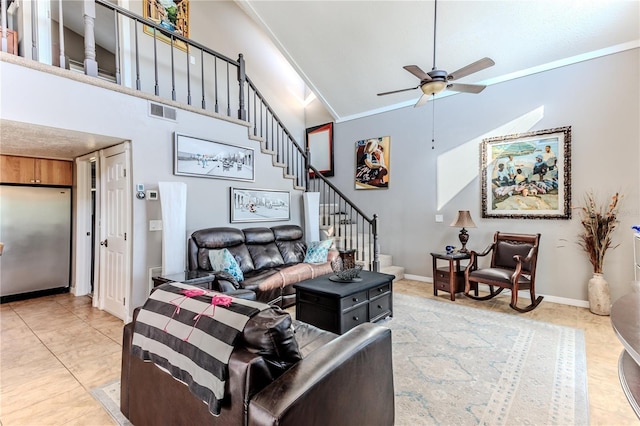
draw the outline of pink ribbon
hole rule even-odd
[[[203,289],[185,289],[180,291],[184,296],[179,297],[170,301],[170,303],[176,306],[176,307],[172,315],[164,327],[163,331],[167,332],[167,328],[169,324],[175,315],[180,313],[180,307],[183,302],[189,298],[194,297],[201,296],[207,294],[207,291]],[[176,303],[177,300],[180,300],[180,302]]]
[[[230,296],[221,295],[215,294],[217,295],[212,296],[211,305],[206,307],[203,311],[195,316],[194,317],[195,322],[190,332],[187,337],[183,339],[186,343],[191,335],[193,331],[196,327],[199,320],[202,316],[213,317],[215,314],[215,307],[220,306],[229,307],[233,300]],[[213,307],[213,310],[211,314],[207,314],[206,311],[211,307]]]

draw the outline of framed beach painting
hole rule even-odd
[[[356,142],[356,162],[355,185],[355,190],[368,189],[384,189],[388,188],[390,179],[389,154],[390,156],[390,136],[379,137],[360,140]]]
[[[482,217],[487,218],[558,219],[571,219],[571,126],[484,139],[482,143],[481,160]]]
[[[166,32],[160,32],[147,25],[143,25],[144,32],[149,35],[154,36],[154,32],[157,39],[169,44],[171,44],[171,38],[169,34],[173,33],[189,38],[189,0],[143,0],[143,17],[152,21],[164,29]],[[173,45],[185,51],[187,50],[187,46],[184,42],[174,39]]]
[[[230,219],[231,223],[246,222],[271,221],[286,221],[290,220],[290,192],[283,190],[253,189],[230,187]]]
[[[178,175],[248,181],[255,181],[254,163],[255,155],[252,148],[221,142],[213,141],[177,133],[174,133],[174,174]]]

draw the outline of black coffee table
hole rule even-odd
[[[392,315],[392,282],[395,276],[388,274],[366,271],[361,271],[360,275],[361,281],[345,283],[333,281],[329,278],[335,275],[331,274],[293,284],[296,291],[296,319],[316,326],[325,330],[339,334],[342,334],[359,324],[366,322],[375,322]]]

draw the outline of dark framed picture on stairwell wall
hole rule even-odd
[[[390,153],[390,136],[379,137],[360,140],[356,142],[356,150],[355,155],[356,159],[355,190],[366,189],[384,189],[388,188],[390,179],[390,163],[389,159]]]
[[[165,43],[172,44],[172,38],[173,38],[173,45],[184,51],[187,51],[187,45],[183,42],[174,38],[166,35],[172,33],[189,38],[189,0],[143,0],[143,17],[152,21],[161,27],[165,32],[158,31],[154,28],[147,25],[143,25],[143,31],[150,36],[154,36]]]

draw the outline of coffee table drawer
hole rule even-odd
[[[370,320],[374,322],[381,318],[385,317],[391,314],[391,294],[387,294],[374,300],[370,302],[369,308],[369,312]]]
[[[340,334],[342,334],[345,332],[358,325],[368,321],[368,304],[365,304],[348,312],[342,314],[342,318]]]
[[[358,305],[364,302],[367,302],[367,292],[363,291],[346,297],[340,300],[341,305],[340,310],[343,311],[350,308]]]
[[[311,304],[323,306],[329,308],[335,308],[338,301],[334,298],[315,293],[311,293],[303,291],[299,291],[296,297],[301,301],[311,303]]]
[[[390,293],[391,289],[391,285],[390,283],[386,283],[384,284],[372,289],[370,289],[368,294],[370,300],[375,298],[386,293]]]

